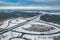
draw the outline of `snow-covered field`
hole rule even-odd
[[[53,37],[55,36],[59,36],[60,34],[60,33],[51,35],[40,35],[43,34],[48,34],[55,33],[59,31],[60,31],[60,29],[54,26],[51,26],[54,24],[52,23],[51,22],[52,25],[49,24],[44,22],[38,22],[37,18],[25,24],[24,25],[14,29],[14,31],[19,31],[17,32],[10,31],[1,35],[0,34],[0,39],[3,40],[10,40],[8,39],[12,38],[14,39],[11,40],[24,40],[26,39],[18,38],[13,38],[14,37],[21,36],[22,34],[23,33],[28,33],[23,36],[24,37],[31,40],[54,40]],[[27,31],[21,28],[27,28],[31,27],[31,24],[36,24],[45,25],[49,27],[53,27],[56,29],[46,32],[37,32]],[[31,18],[17,18],[15,19],[10,19],[5,21],[3,25],[0,26],[0,28],[4,28],[2,29],[6,28],[7,29],[20,23],[26,22],[28,19],[30,20],[30,19],[33,19]],[[38,34],[36,35],[30,35],[32,34]],[[22,32],[22,33],[18,33],[18,32]],[[39,18],[39,17],[38,16],[38,18]]]

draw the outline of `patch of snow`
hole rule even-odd
[[[0,27],[1,28],[5,29],[3,28],[7,27],[8,23],[10,20],[5,20],[1,26]]]
[[[24,19],[17,18],[15,19],[11,19],[10,24],[7,28],[11,27],[20,23],[22,23],[28,20]]]
[[[17,19],[13,19],[11,22],[11,23],[16,24],[17,24],[27,21],[23,19],[15,18]]]

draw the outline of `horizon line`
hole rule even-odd
[[[0,10],[13,10],[13,9],[17,10],[21,9],[28,10],[60,10],[60,8],[59,7],[55,7],[51,6],[53,7],[47,6],[0,6]]]

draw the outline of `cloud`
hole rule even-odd
[[[27,0],[27,1],[35,3],[33,4],[36,5],[43,5],[46,6],[44,5],[49,6],[60,6],[60,0]]]
[[[12,2],[6,1],[2,1],[4,0],[0,1],[0,6],[60,6],[60,0],[17,0],[17,2],[15,1],[10,1]]]
[[[8,10],[6,9],[11,10],[12,9],[16,10],[20,9],[31,10],[37,10],[35,9],[40,10],[42,10],[40,9],[45,10],[60,10],[60,8],[58,7],[51,6],[53,7],[47,6],[2,6],[1,8],[0,6],[0,11],[1,9],[4,10]]]
[[[28,0],[26,1],[38,2],[60,2],[60,0]]]
[[[6,9],[4,10],[9,9],[41,9],[46,10],[44,9],[50,10],[54,10],[52,9],[56,10],[60,10],[60,6],[59,3],[55,5],[51,6],[50,7],[48,3],[47,2],[48,5],[47,5],[44,3],[48,1],[49,2],[53,1],[51,2],[55,2],[54,1],[58,2],[58,0],[48,0],[50,1],[46,0],[30,0],[28,1],[26,0],[26,2],[22,1],[24,2],[20,2],[20,1],[15,3],[13,2],[6,2],[0,1],[0,9]],[[40,4],[41,1],[43,4]],[[50,3],[51,5],[53,4],[51,3]],[[30,3],[29,4],[29,2],[30,2]],[[37,5],[37,3],[38,3],[38,4]],[[42,7],[42,5],[43,5],[43,6]],[[57,5],[59,6],[56,6]],[[2,7],[1,8],[1,6],[2,6]]]
[[[18,3],[14,3],[6,2],[0,1],[0,6],[12,6],[16,5],[14,6],[20,5],[22,5]]]

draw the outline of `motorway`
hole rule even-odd
[[[0,31],[0,35],[4,34],[5,33],[13,30],[14,29],[24,25],[30,22],[35,20],[39,17],[41,16],[39,15],[37,16],[36,16],[33,18],[24,22],[18,24],[8,28],[6,28],[10,25],[11,21],[12,20],[9,21],[7,26],[1,33]],[[52,24],[41,21],[44,23],[45,23],[49,25],[55,26],[55,27],[60,28],[60,27],[59,27],[60,25],[59,26],[57,25],[52,23]],[[60,33],[60,31],[57,32],[52,34],[41,34],[42,35],[51,35]],[[28,32],[27,34],[29,34]],[[39,34],[39,35],[40,35],[40,34]]]
[[[4,29],[1,33],[0,31],[0,35],[1,35],[7,32],[12,31],[12,30],[21,26],[37,18],[38,18],[39,14],[37,17],[36,15],[33,19],[25,21],[26,22],[20,23],[11,27],[7,29]],[[10,23],[10,22],[9,20],[8,27]]]

